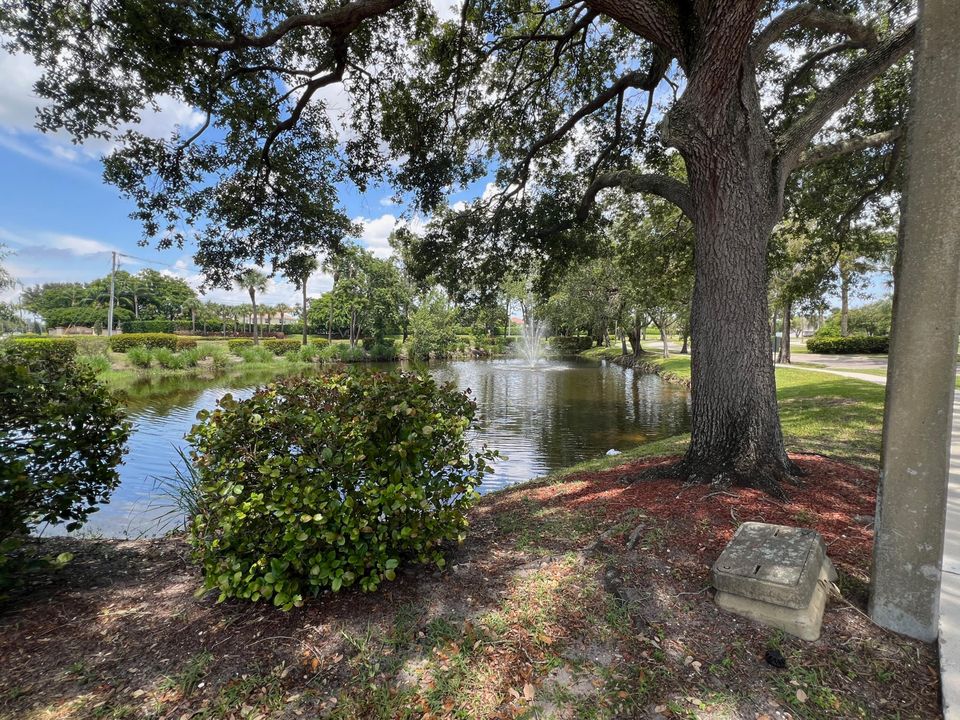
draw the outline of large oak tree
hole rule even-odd
[[[12,49],[29,52],[46,71],[36,90],[50,102],[41,109],[40,126],[83,137],[121,134],[121,149],[107,160],[107,177],[135,202],[148,236],[166,244],[190,239],[190,227],[201,225],[198,258],[214,281],[223,281],[241,261],[281,257],[308,236],[334,247],[347,224],[334,199],[336,183],[348,177],[363,189],[371,180],[387,180],[416,207],[435,212],[451,189],[495,175],[494,188],[466,210],[445,214],[418,251],[480,274],[535,255],[563,262],[589,251],[590,226],[604,221],[594,202],[605,190],[654,193],[677,205],[693,222],[696,237],[693,312],[693,420],[691,444],[679,472],[697,480],[743,483],[772,490],[793,472],[780,430],[767,325],[767,253],[771,232],[782,215],[787,178],[796,167],[894,142],[897,128],[849,138],[834,117],[849,101],[910,51],[915,34],[909,6],[871,0],[837,0],[791,4],[776,0],[575,0],[567,1],[469,0],[458,21],[439,25],[429,6],[415,0],[205,0],[3,0],[0,27]],[[199,108],[208,120],[195,131],[161,141],[118,129],[163,94]],[[325,110],[324,90],[338,86],[349,108],[341,129]],[[673,150],[685,161],[684,179],[668,173]]]

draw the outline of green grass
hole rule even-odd
[[[783,431],[789,450],[819,453],[870,467],[878,467],[879,459],[885,389],[882,385],[836,375],[791,368],[776,368],[777,390]],[[618,456],[598,458],[570,468],[556,477],[583,470],[602,470],[639,457],[682,453],[689,438],[687,434],[635,447]],[[651,357],[646,360],[682,378],[690,378],[690,356],[675,355],[667,359]]]

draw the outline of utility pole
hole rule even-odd
[[[115,293],[115,274],[117,266],[117,251],[112,251],[112,265],[110,283],[110,297],[108,311],[107,336],[112,336],[113,330],[114,307]]]

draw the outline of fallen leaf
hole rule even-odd
[[[523,690],[523,695],[527,702],[531,702],[535,696],[535,690],[534,686],[530,683],[525,683]]]
[[[801,703],[805,703],[808,698],[807,694],[801,689],[796,690],[796,696],[797,700]]]

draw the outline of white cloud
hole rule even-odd
[[[73,256],[84,256],[110,252],[116,250],[116,247],[98,240],[70,234],[43,231],[26,234],[16,233],[0,227],[0,241],[34,251],[51,250],[64,251]]]
[[[116,248],[96,240],[68,234],[44,233],[39,237],[53,248],[66,251],[76,255],[89,255],[110,252]]]
[[[389,257],[394,253],[389,244],[389,236],[396,229],[400,227],[406,227],[418,233],[423,230],[425,223],[421,217],[417,216],[409,220],[401,218],[389,213],[385,213],[377,218],[371,218],[357,217],[352,220],[363,225],[363,230],[360,236],[361,244],[376,256],[383,258]]]
[[[431,0],[431,4],[438,15],[441,21],[453,20],[459,18],[461,13],[460,9],[461,3],[453,0]]]
[[[33,91],[33,85],[40,76],[40,72],[28,55],[0,53],[0,77],[4,77],[4,82],[0,84],[0,126],[17,130],[28,130],[34,127],[36,108],[43,104]]]
[[[39,162],[62,167],[97,159],[116,148],[116,142],[93,138],[80,145],[74,144],[66,132],[44,134],[35,129],[36,109],[45,105],[46,101],[36,95],[33,88],[34,84],[41,76],[41,71],[28,55],[0,53],[0,77],[5,79],[0,85],[0,145]],[[156,138],[166,137],[178,127],[188,131],[198,128],[204,119],[203,114],[190,106],[170,96],[159,96],[156,108],[143,109],[139,123],[122,125],[118,133],[134,127],[148,136]]]

